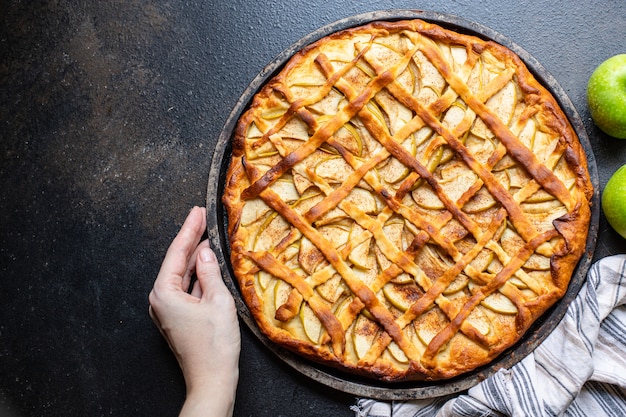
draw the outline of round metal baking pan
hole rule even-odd
[[[475,385],[502,368],[510,368],[534,350],[556,327],[564,315],[570,302],[576,297],[586,278],[592,259],[598,232],[599,214],[599,181],[595,159],[583,124],[571,101],[553,77],[527,52],[513,42],[490,28],[456,16],[428,11],[400,10],[387,10],[352,16],[323,27],[304,37],[284,51],[262,70],[240,97],[225,124],[217,142],[210,169],[207,193],[207,220],[208,236],[222,268],[224,279],[235,299],[240,318],[258,339],[273,353],[296,371],[324,385],[356,396],[374,398],[382,400],[402,400],[432,398],[461,392]],[[302,358],[276,345],[261,333],[242,298],[230,262],[230,253],[227,232],[227,217],[221,201],[225,184],[225,175],[231,158],[231,139],[239,117],[247,108],[256,92],[281,69],[291,56],[304,47],[333,32],[379,20],[392,20],[421,19],[461,33],[465,33],[500,43],[517,53],[537,79],[550,91],[560,104],[577,134],[587,155],[589,170],[594,188],[592,207],[592,216],[585,254],[578,264],[565,295],[532,326],[518,343],[485,366],[450,380],[400,383],[388,383],[359,377],[328,368]]]

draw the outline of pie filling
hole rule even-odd
[[[232,264],[243,298],[262,331],[274,342],[312,360],[356,374],[387,381],[447,379],[488,363],[521,338],[530,325],[563,295],[586,244],[592,191],[584,153],[574,132],[553,96],[532,76],[518,56],[505,47],[418,20],[395,22],[376,22],[330,35],[300,51],[261,89],[237,125],[223,202],[227,209]]]

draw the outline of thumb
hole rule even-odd
[[[228,291],[222,279],[221,271],[214,252],[208,247],[203,247],[198,254],[196,265],[196,274],[198,283],[202,292],[202,297],[205,298],[209,295]]]

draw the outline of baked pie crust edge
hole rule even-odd
[[[233,140],[233,149],[223,201],[227,209],[232,266],[245,302],[263,333],[276,343],[314,361],[356,374],[385,381],[428,380],[449,379],[489,363],[503,351],[517,342],[535,320],[564,295],[573,272],[585,248],[590,218],[590,202],[593,191],[583,150],[571,126],[554,98],[531,74],[516,54],[501,45],[451,31],[420,20],[393,22],[375,22],[332,34],[306,47],[292,58],[278,75],[267,83],[255,97],[249,109],[240,119]],[[297,302],[285,302],[284,318],[279,320],[266,314],[268,309],[259,288],[259,271],[291,275],[268,253],[272,250],[254,252],[250,247],[253,236],[247,225],[242,226],[242,214],[246,203],[262,195],[272,209],[285,204],[276,199],[276,193],[264,196],[263,190],[292,168],[296,162],[278,158],[274,177],[267,171],[261,173],[247,157],[249,142],[246,137],[262,109],[271,109],[275,104],[276,91],[282,91],[291,74],[303,65],[311,65],[319,51],[344,40],[373,36],[377,39],[408,32],[447,45],[463,45],[468,54],[482,55],[486,52],[500,63],[504,62],[514,70],[513,78],[527,105],[538,107],[536,116],[546,130],[558,135],[558,142],[550,145],[562,149],[561,162],[573,181],[569,196],[559,194],[567,213],[553,220],[554,229],[529,235],[523,246],[533,251],[545,241],[557,241],[549,260],[549,273],[552,283],[542,295],[542,282],[534,282],[535,297],[521,301],[519,293],[529,287],[511,289],[510,280],[505,284],[508,296],[518,301],[516,314],[493,314],[493,310],[477,307],[489,315],[488,337],[481,333],[481,325],[467,325],[472,308],[483,295],[467,290],[460,304],[444,300],[428,309],[439,311],[421,323],[428,330],[436,328],[437,337],[421,342],[423,346],[415,348],[419,341],[417,329],[409,337],[403,330],[414,324],[398,326],[394,321],[407,311],[397,311],[392,307],[382,308],[376,300],[362,300],[360,304],[354,302],[354,291],[367,294],[367,289],[353,282],[346,293],[351,294],[352,321],[348,320],[345,332],[353,331],[360,319],[365,324],[359,327],[359,338],[371,340],[370,331],[381,337],[355,358],[355,349],[337,327],[337,322],[329,302],[320,301],[319,294],[311,293],[315,286],[304,284],[299,278],[311,276],[304,274],[293,277],[290,285],[298,290],[289,292]],[[507,155],[513,155],[517,163],[523,162],[525,174],[532,169],[531,180],[541,184],[542,191],[550,174],[542,164],[537,165],[536,154],[530,160],[527,152],[495,123],[489,125],[497,141],[507,147]],[[297,338],[280,324],[297,319],[294,305],[301,313],[309,304],[322,325],[322,332],[328,335],[320,346],[300,334]],[[498,195],[502,188],[492,184],[493,194],[499,208],[511,203],[512,196]],[[374,61],[365,71],[382,83],[390,83],[376,70]],[[372,356],[376,343],[396,344],[393,348],[383,349],[379,356]],[[507,250],[494,248],[495,257],[502,261],[507,255]],[[420,250],[429,245],[433,237],[429,235],[422,239]],[[514,213],[493,210],[492,214],[515,218]],[[268,134],[269,126],[261,142],[270,143],[275,132]],[[422,295],[435,286],[435,279],[421,289]],[[444,65],[442,78],[455,77],[445,72],[452,70]],[[282,150],[285,154],[300,155],[296,149]],[[549,190],[554,194],[563,193],[563,186]],[[458,153],[453,152],[453,158],[468,163]],[[298,113],[306,122],[311,112]],[[317,65],[328,66],[328,62],[318,58]],[[393,196],[378,197],[390,204]],[[396,259],[406,263],[406,256],[396,255]],[[405,272],[412,269],[404,265],[399,268]],[[288,217],[289,223],[303,220]],[[419,240],[419,230],[415,230],[415,241]],[[478,101],[468,106],[482,107]],[[358,107],[359,103],[351,100],[351,105]],[[489,184],[490,178],[479,178]],[[466,97],[476,97],[470,91]],[[490,295],[503,293],[493,290]],[[387,91],[386,84],[379,91]],[[342,94],[350,94],[349,87]],[[444,201],[444,212],[449,208]],[[516,234],[511,240],[520,240]],[[503,233],[499,229],[491,234]],[[289,118],[283,114],[278,119]],[[249,175],[256,177],[251,182]],[[480,115],[489,118],[491,114]],[[522,226],[528,223],[520,220]]]

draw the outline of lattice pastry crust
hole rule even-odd
[[[519,340],[531,324],[564,294],[573,271],[584,250],[590,216],[591,185],[582,146],[554,98],[533,77],[519,58],[510,49],[418,20],[397,22],[378,22],[332,34],[297,53],[257,95],[237,125],[223,202],[227,208],[232,264],[244,299],[263,332],[274,342],[318,362],[358,374],[389,381],[451,378],[485,364]]]

